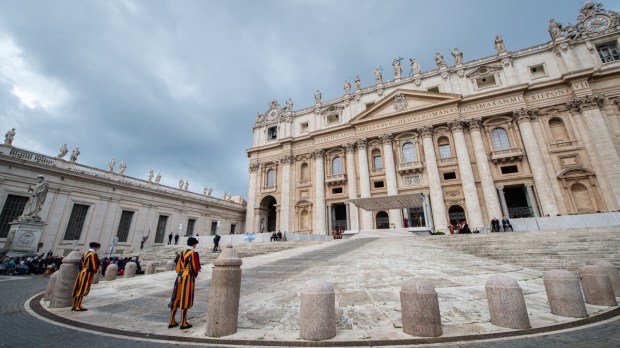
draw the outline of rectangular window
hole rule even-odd
[[[13,195],[9,194],[5,202],[4,206],[0,215],[0,238],[6,238],[10,229],[10,225],[9,223],[18,218],[23,212],[25,206],[29,198],[27,197]]]
[[[268,128],[267,136],[267,140],[276,140],[277,138],[277,127],[275,126],[273,127]]]
[[[497,85],[496,81],[495,76],[491,75],[489,76],[488,76],[476,79],[477,86],[479,89],[482,88],[489,87]]]
[[[333,115],[330,115],[326,117],[327,124],[331,124],[338,123],[339,121],[339,115],[337,114]]]
[[[187,236],[188,237],[193,235],[194,233],[194,228],[196,220],[197,219],[188,219],[186,232],[185,236]]]
[[[548,76],[545,70],[544,65],[541,64],[541,65],[532,66],[529,68],[532,79]]]
[[[445,172],[447,173],[443,173],[444,180],[452,180],[456,179],[456,173],[454,172]]]
[[[450,145],[448,144],[444,145],[439,145],[439,151],[440,159],[447,159],[452,158],[451,153]]]
[[[129,211],[123,210],[121,216],[117,232],[118,241],[122,243],[127,242],[132,220],[134,213],[133,211]]]
[[[64,236],[63,240],[79,240],[81,235],[82,230],[89,207],[88,205],[78,204],[74,204],[72,210],[66,230]]]
[[[620,60],[620,51],[615,43],[609,43],[603,45],[597,46],[597,50],[600,58],[603,63],[607,63],[611,62],[618,61]]]
[[[309,131],[309,124],[308,122],[304,122],[300,124],[300,131],[301,133],[305,133]]]
[[[379,155],[375,156],[373,156],[373,169],[378,170],[383,169],[381,156]]]
[[[373,185],[375,189],[382,188],[386,187],[385,186],[384,181],[377,181],[373,182]]]
[[[211,235],[213,235],[217,232],[218,222],[219,221],[212,221],[211,226]]]
[[[231,224],[230,233],[231,234],[235,234],[236,230],[236,224]]]
[[[160,215],[158,221],[157,229],[156,230],[155,243],[163,243],[168,216],[164,215]]]
[[[339,194],[343,193],[343,188],[341,187],[336,187],[338,188],[333,188],[332,190],[332,194]]]
[[[518,173],[518,168],[516,165],[512,165],[510,166],[505,166],[501,167],[501,170],[502,174],[507,174]]]
[[[430,92],[438,93],[440,92],[439,87],[440,86],[433,86],[435,87],[431,87],[427,88],[427,91]]]

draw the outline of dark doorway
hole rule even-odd
[[[526,192],[526,188],[523,186],[519,186],[515,187],[504,187],[504,194],[509,215],[510,218],[518,218],[533,217],[532,209],[529,205],[527,199]]]
[[[416,207],[414,208],[408,208],[408,227],[425,227],[426,225],[424,211],[423,207]]]
[[[376,215],[376,229],[388,229],[389,227],[389,217],[387,212],[383,211],[379,211]]]
[[[347,228],[347,216],[346,205],[343,203],[338,203],[336,204],[332,204],[332,229],[336,228],[335,229],[340,232],[344,232]]]
[[[459,205],[454,205],[450,207],[449,207],[448,211],[450,223],[454,226],[456,226],[457,225],[459,221],[466,220],[466,216],[463,207]]]
[[[266,221],[264,221],[265,231],[259,231],[262,232],[272,232],[276,231],[276,208],[275,206],[277,203],[276,199],[272,196],[267,196],[262,199],[260,206],[261,210],[264,213],[263,216],[267,215],[266,216]]]

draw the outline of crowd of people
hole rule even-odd
[[[53,255],[50,250],[47,254],[43,253],[39,255],[30,255],[15,257],[9,256],[2,258],[0,265],[0,274],[5,275],[17,275],[40,274],[44,274],[46,270],[50,269],[49,273],[58,270],[62,261],[62,257]]]
[[[504,216],[502,220],[501,221],[501,227],[503,230],[503,232],[506,232],[509,228],[511,232],[513,230],[512,226],[508,218]],[[495,216],[491,221],[491,232],[500,232],[500,220],[498,220]]]

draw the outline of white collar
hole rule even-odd
[[[192,250],[195,249],[191,246],[188,246],[187,248],[188,250]]]
[[[95,252],[95,250],[91,248],[87,251],[91,252]]]

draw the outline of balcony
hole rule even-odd
[[[523,151],[519,148],[510,148],[512,149],[499,150],[491,152],[491,161],[495,163],[502,162],[522,161],[523,155]]]
[[[576,150],[581,148],[578,141],[559,141],[559,142],[551,144],[550,145],[550,151],[555,153],[556,152],[560,152],[567,151]]]
[[[335,175],[330,175],[326,176],[326,180],[325,181],[327,185],[336,185],[346,183],[347,179],[346,174],[339,174]]]
[[[412,162],[398,163],[398,172],[401,174],[406,174],[417,173],[422,172],[422,171],[424,167],[423,163],[420,161],[416,161]]]
[[[383,175],[384,173],[384,168],[371,168],[370,171],[370,176],[376,176]]]

